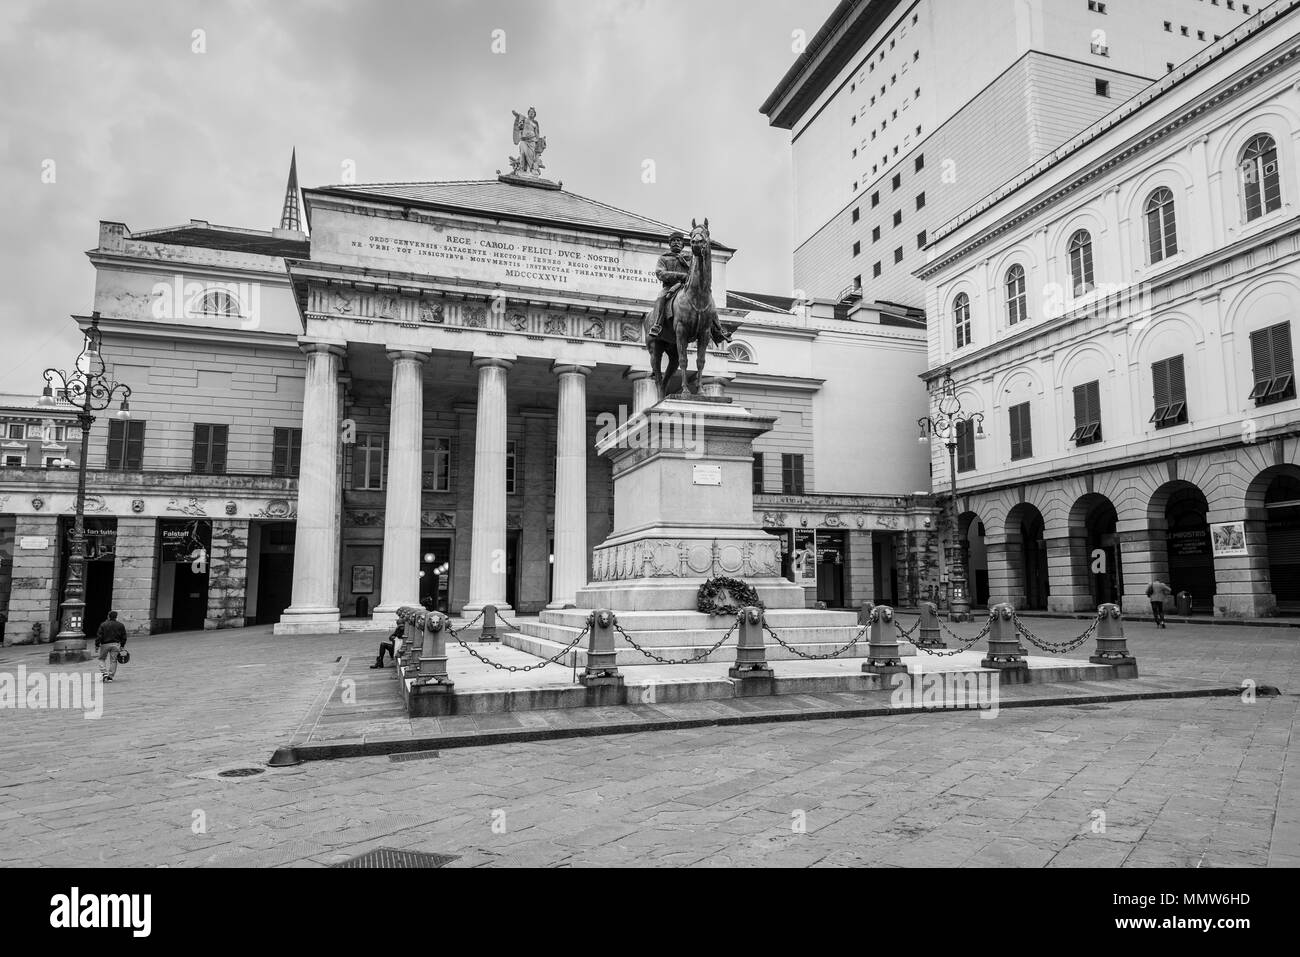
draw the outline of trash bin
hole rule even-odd
[[[1176,594],[1176,613],[1181,616],[1187,616],[1191,614],[1192,610],[1192,597],[1190,593],[1184,590]]]

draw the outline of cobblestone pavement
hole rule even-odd
[[[76,710],[0,710],[0,864],[93,866],[322,865],[384,845],[458,855],[452,865],[749,865],[1300,866],[1300,748],[1295,733],[1300,702],[1300,631],[1193,625],[1148,632],[1137,625],[1129,632],[1144,673],[1278,685],[1281,697],[1213,698],[1004,710],[993,721],[965,712],[659,732],[447,751],[418,761],[369,758],[307,764],[236,779],[217,778],[218,769],[262,766],[272,751],[295,733],[337,671],[338,656],[373,652],[374,636],[270,638],[264,629],[132,639],[133,660],[106,689],[103,718],[86,721]],[[0,650],[0,673],[48,670],[45,647]],[[1079,621],[1027,621],[1044,639],[1059,640],[1083,630]]]

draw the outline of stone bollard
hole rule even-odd
[[[625,699],[624,680],[617,667],[617,653],[615,645],[615,627],[617,619],[614,613],[607,609],[600,609],[590,615],[587,622],[590,633],[586,667],[579,680],[587,689],[587,704],[623,704]]]
[[[1017,672],[1027,674],[1028,668],[1015,626],[1015,611],[1012,605],[1004,602],[993,606],[990,610],[990,624],[988,638],[988,650],[985,658],[981,662],[981,667],[995,669],[1004,672]]]
[[[497,619],[497,609],[495,605],[489,604],[484,607],[481,629],[479,640],[483,642],[494,642],[499,641]]]
[[[868,626],[868,660],[862,665],[861,672],[881,675],[907,673],[907,667],[901,662],[900,649],[892,608],[886,605],[878,605],[873,608]]]
[[[918,633],[915,643],[918,647],[934,649],[942,649],[948,647],[941,637],[937,604],[933,602],[926,601],[920,603],[919,608],[920,617]]]
[[[1133,671],[1129,676],[1136,677],[1136,660],[1129,652],[1124,634],[1122,612],[1118,605],[1111,603],[1099,605],[1096,634],[1097,652],[1089,658],[1090,663],[1097,664],[1132,667]]]
[[[417,665],[417,674],[429,684],[444,686],[449,691],[454,687],[447,672],[446,628],[448,621],[447,617],[437,612],[429,612],[424,618],[423,640]]]
[[[858,615],[857,624],[860,626],[870,624],[872,610],[874,606],[873,602],[869,600],[861,603],[858,610]]]
[[[735,664],[727,673],[730,678],[737,681],[735,691],[738,696],[747,696],[757,694],[771,694],[773,671],[765,659],[764,612],[754,605],[742,608]]]

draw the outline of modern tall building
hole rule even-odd
[[[950,372],[965,409],[983,412],[984,441],[971,429],[958,433],[959,540],[968,548],[973,581],[984,580],[988,600],[1059,611],[1084,611],[1113,600],[1130,613],[1150,613],[1145,591],[1154,577],[1189,595],[1193,609],[1225,617],[1255,617],[1300,610],[1300,416],[1294,360],[1300,333],[1300,0],[1278,0],[1105,118],[937,230],[919,277],[928,289],[930,381]],[[947,480],[947,455],[935,449],[936,487]]]
[[[923,284],[913,274],[925,262],[924,250],[935,229],[1102,117],[1247,19],[1261,4],[1217,0],[843,0],[760,108],[772,125],[791,131],[794,185],[794,284],[799,294],[844,302],[924,304]]]

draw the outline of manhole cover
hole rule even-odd
[[[452,855],[402,850],[391,848],[379,848],[330,866],[337,868],[439,868],[457,859],[459,855]]]
[[[435,750],[428,750],[426,751],[405,752],[388,755],[390,762],[402,762],[433,759],[440,757],[440,753]]]
[[[218,772],[218,777],[227,778],[238,778],[255,776],[264,773],[265,768],[259,768],[247,767],[230,769]]]

